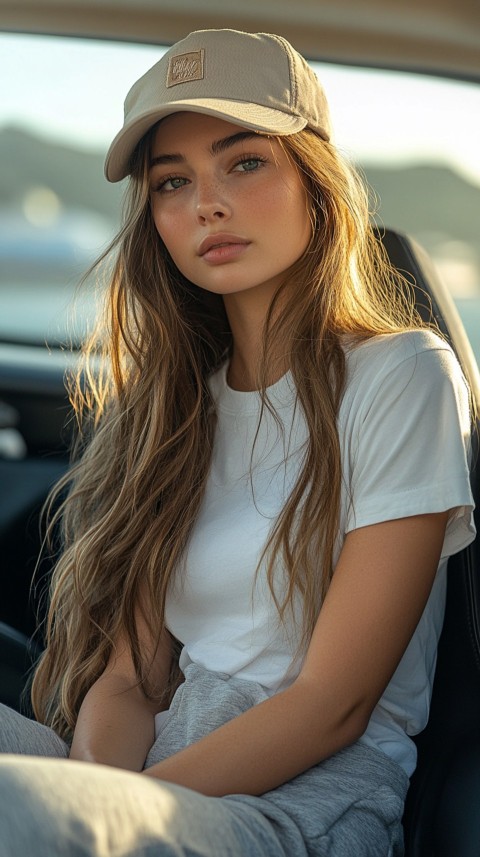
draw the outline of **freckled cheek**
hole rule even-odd
[[[270,215],[277,210],[279,205],[285,205],[285,193],[282,188],[274,187],[266,183],[262,186],[256,188],[254,194],[250,189],[246,188],[242,195],[242,202],[250,208],[253,208],[255,213],[262,211],[262,213],[270,212]]]
[[[181,229],[181,225],[175,217],[170,215],[168,217],[153,213],[153,218],[156,229],[165,246],[172,257],[175,257],[175,251],[181,239],[182,234]]]
[[[260,198],[258,207],[256,209],[256,215],[265,222],[275,225],[281,230],[287,230],[286,235],[304,240],[306,246],[310,238],[311,228],[308,212],[307,201],[304,192],[295,187],[293,188],[287,185],[270,194]]]

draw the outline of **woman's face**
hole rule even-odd
[[[305,188],[298,172],[277,141],[216,118],[199,114],[184,112],[167,117],[159,126],[154,139],[150,172],[152,211],[156,228],[175,264],[187,279],[203,289],[225,296],[254,290],[260,296],[271,298],[289,270],[307,248],[311,232]]]

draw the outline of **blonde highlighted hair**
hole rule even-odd
[[[229,358],[233,340],[221,298],[196,288],[176,269],[155,229],[151,215],[148,182],[150,133],[136,149],[126,200],[123,226],[108,253],[114,257],[107,302],[100,371],[89,368],[98,357],[99,332],[85,349],[85,365],[73,392],[80,428],[76,462],[55,493],[68,492],[52,522],[61,524],[62,552],[52,576],[46,650],[34,676],[32,697],[36,716],[67,739],[71,736],[84,694],[104,670],[120,632],[127,635],[138,677],[148,695],[160,698],[165,689],[150,686],[149,664],[138,640],[134,613],[143,592],[149,603],[147,619],[154,639],[163,632],[166,591],[178,567],[201,503],[210,464],[216,417],[207,379]],[[341,469],[337,416],[346,379],[345,338],[352,342],[421,325],[400,275],[392,268],[372,230],[365,187],[332,146],[307,130],[278,140],[303,177],[312,229],[311,243],[275,297],[266,320],[257,381],[265,407],[271,408],[267,393],[269,364],[280,343],[292,373],[309,431],[309,442],[300,476],[269,537],[263,553],[271,589],[281,618],[299,591],[304,605],[303,645],[309,638],[332,575],[334,545],[338,528]],[[282,600],[273,584],[278,561],[286,567],[288,584]],[[320,574],[317,557],[324,557]]]

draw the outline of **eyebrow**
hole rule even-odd
[[[254,138],[256,139],[260,136],[265,136],[253,131],[244,131],[226,137],[213,142],[210,147],[210,151],[213,156],[220,154],[224,152],[238,143]],[[183,163],[186,159],[181,153],[166,153],[160,154],[152,158],[150,162],[150,168],[157,165],[175,163]]]

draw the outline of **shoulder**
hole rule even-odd
[[[339,415],[339,424],[346,433],[364,431],[367,424],[378,429],[388,427],[390,432],[397,433],[401,427],[408,425],[411,431],[427,418],[430,424],[460,423],[464,432],[469,431],[470,419],[470,401],[468,389],[462,370],[449,344],[428,328],[396,334],[377,336],[357,344],[351,344],[346,347],[347,379]]]
[[[372,366],[376,369],[386,365],[389,369],[423,353],[432,353],[445,352],[453,354],[452,350],[448,343],[432,330],[426,328],[376,336],[356,342],[351,340],[345,344],[345,352],[349,368]]]
[[[452,509],[472,505],[469,483],[470,429],[470,403],[468,389],[458,362],[450,346],[432,331],[427,329],[376,337],[347,349],[347,382],[339,415],[339,431],[346,483],[352,503],[348,513],[347,530],[389,519]]]
[[[444,379],[465,386],[462,370],[449,344],[430,329],[420,329],[393,334],[376,336],[358,343],[348,343],[345,348],[347,364],[347,388],[356,389],[360,386],[373,394],[385,385],[402,387],[408,382],[423,383],[428,375],[431,383]]]

